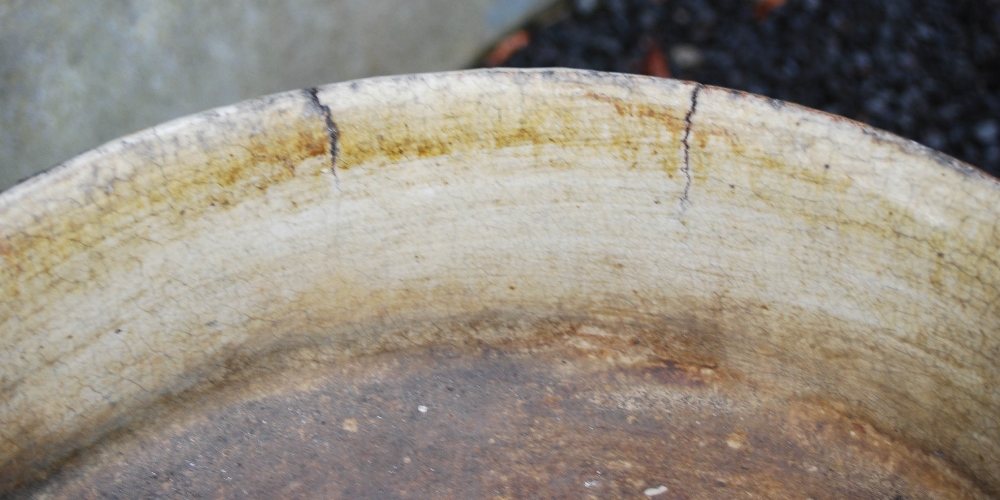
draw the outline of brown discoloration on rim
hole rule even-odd
[[[429,110],[396,106],[388,106],[372,119],[379,125],[374,129],[366,126],[345,128],[340,140],[342,154],[340,168],[346,171],[361,165],[374,166],[509,148],[528,148],[536,157],[542,157],[544,148],[573,148],[581,150],[617,151],[624,161],[643,162],[651,160],[662,162],[664,171],[677,171],[676,158],[667,144],[677,141],[683,133],[685,108],[667,106],[639,105],[629,101],[628,95],[608,95],[588,90],[573,96],[575,89],[565,89],[569,99],[555,100],[546,95],[532,92],[529,86],[522,94],[488,105],[480,101],[455,100],[442,109]],[[610,105],[619,116],[620,122],[595,127],[590,114],[605,105]],[[432,130],[417,125],[430,118],[438,125]],[[548,161],[539,166],[552,166],[558,163]]]
[[[2,254],[5,261],[0,282],[11,284],[50,274],[67,258],[101,246],[102,240],[113,236],[124,239],[158,239],[157,229],[145,231],[133,224],[138,220],[154,217],[160,225],[179,227],[187,220],[195,220],[209,213],[264,196],[270,186],[289,181],[306,160],[327,156],[329,143],[322,116],[316,116],[308,104],[287,96],[248,102],[225,113],[207,112],[185,121],[190,130],[178,130],[176,121],[88,154],[104,158],[81,157],[69,163],[68,168],[80,170],[95,159],[93,179],[86,179],[57,168],[51,177],[64,173],[61,183],[84,187],[74,199],[31,200],[40,210],[30,215],[36,220],[29,227],[7,232]],[[18,208],[12,204],[0,205],[0,217]],[[19,193],[8,194],[15,202]]]

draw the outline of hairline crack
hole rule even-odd
[[[683,192],[680,201],[682,214],[691,204],[690,199],[690,191],[693,179],[690,167],[690,147],[689,140],[691,131],[693,116],[697,110],[698,98],[699,93],[703,87],[701,83],[696,83],[691,96],[691,105],[684,119],[685,125],[684,133],[682,140],[684,155],[684,164],[682,170],[685,176],[686,180]]]
[[[337,162],[339,138],[339,130],[332,117],[331,111],[329,107],[321,102],[318,97],[318,87],[312,87],[305,90],[310,102],[319,112],[325,118],[325,131],[329,142],[331,171],[337,183],[339,190],[339,179],[336,166]]]

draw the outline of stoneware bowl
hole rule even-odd
[[[845,119],[735,91],[654,78],[560,70],[556,71],[480,71],[380,78],[278,94],[170,122],[102,146],[0,194],[0,490],[12,496],[93,497],[592,497],[987,498],[1000,490],[1000,183],[975,169],[914,143]]]

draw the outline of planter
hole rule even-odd
[[[738,92],[652,78],[560,70],[556,71],[482,71],[378,78],[280,94],[183,118],[107,144],[0,194],[0,485],[9,490],[73,496],[87,491],[132,496],[256,495],[518,497],[530,494],[718,496],[977,497],[1000,493],[1000,230],[1000,187],[994,178],[912,142],[834,116]]]

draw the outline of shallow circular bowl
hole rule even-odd
[[[845,119],[739,92],[668,80],[588,72],[503,70],[379,78],[275,95],[170,122],[105,145],[0,194],[0,489],[13,495],[166,497],[223,496],[457,497],[591,496],[718,497],[983,498],[1000,493],[1000,186],[981,172],[914,143]]]

